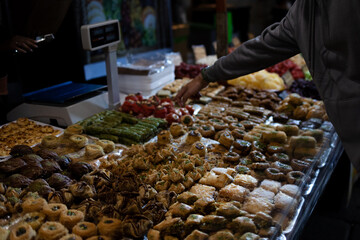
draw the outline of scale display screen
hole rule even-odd
[[[119,35],[119,29],[117,23],[113,23],[113,24],[91,28],[90,31],[91,47],[94,48],[111,43],[115,42],[120,40]]]
[[[111,20],[105,22],[94,24],[89,25],[85,25],[81,27],[82,40],[84,49],[87,50],[91,50],[91,51],[106,47],[110,45],[115,44],[120,42],[120,33],[119,22],[116,20]]]

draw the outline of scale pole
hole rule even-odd
[[[108,95],[109,105],[109,109],[114,109],[119,106],[120,102],[119,85],[118,75],[117,64],[117,57],[116,52],[117,48],[117,44],[106,47],[105,51],[106,67],[107,79]]]

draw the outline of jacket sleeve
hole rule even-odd
[[[299,0],[294,3],[285,17],[281,22],[273,24],[267,28],[257,37],[244,43],[229,55],[219,58],[213,65],[204,71],[205,77],[208,81],[212,82],[231,79],[257,71],[268,67],[299,53],[300,51],[294,36],[294,23],[299,16],[296,15],[300,12],[298,8],[297,10]]]

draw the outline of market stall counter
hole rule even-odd
[[[140,94],[127,96],[127,105],[120,107],[128,113],[113,110],[99,113],[65,129],[61,136],[53,135],[44,136],[37,146],[12,146],[10,159],[0,164],[2,170],[0,187],[1,231],[2,236],[13,236],[26,234],[48,240],[56,230],[57,236],[52,239],[68,239],[69,234],[88,240],[100,235],[105,239],[144,239],[276,239],[296,239],[312,211],[337,162],[342,149],[332,125],[327,121],[322,102],[292,94],[281,100],[275,92],[245,89],[241,87],[222,87],[222,92],[207,91],[212,95],[210,103],[179,109],[168,99],[155,97],[141,100]],[[152,116],[157,112],[159,118]]]

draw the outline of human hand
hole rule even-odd
[[[18,52],[25,53],[34,51],[33,50],[33,49],[38,47],[35,40],[30,38],[17,35],[11,38],[9,42],[9,46],[8,46],[10,50],[14,50]]]
[[[190,82],[180,89],[180,90],[177,94],[174,100],[176,102],[181,106],[183,107],[188,98],[193,97],[197,95],[199,95],[199,91],[208,85],[208,81],[207,83],[203,78],[201,74],[199,74]]]

